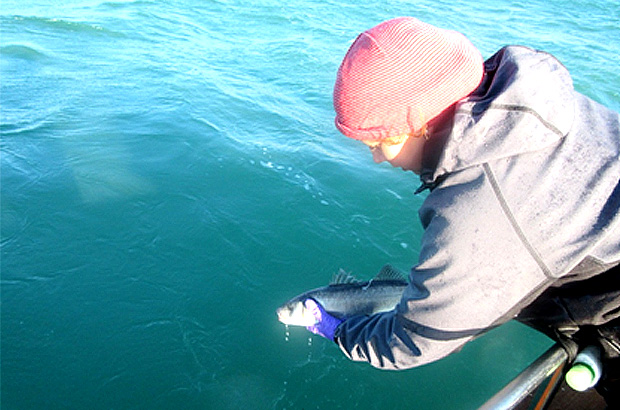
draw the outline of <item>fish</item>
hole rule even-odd
[[[276,309],[276,313],[279,321],[286,325],[303,326],[311,326],[316,324],[316,320],[309,310],[305,308],[304,303],[307,299],[313,299],[317,302],[331,315],[340,319],[360,315],[368,315],[393,310],[400,301],[403,293],[408,284],[403,274],[390,265],[385,265],[375,277],[368,281],[361,281],[345,271],[341,269],[334,276],[328,286],[311,290],[294,297]]]

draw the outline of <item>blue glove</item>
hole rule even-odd
[[[343,321],[327,313],[323,307],[313,299],[307,299],[304,303],[304,305],[316,319],[316,324],[307,327],[308,330],[313,333],[324,337],[330,340],[334,340],[334,335],[337,328]]]

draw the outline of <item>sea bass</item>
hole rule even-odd
[[[337,273],[328,286],[308,291],[297,296],[285,303],[276,310],[279,321],[287,325],[310,326],[315,324],[315,317],[304,307],[304,302],[309,298],[313,299],[322,305],[328,313],[340,319],[357,315],[369,315],[394,309],[400,300],[404,290],[408,284],[403,275],[389,265],[385,265],[374,278],[369,281],[360,281],[342,270]]]

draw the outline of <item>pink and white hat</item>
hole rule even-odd
[[[438,28],[410,17],[401,17],[384,22],[360,34],[347,52],[338,71],[334,92],[334,107],[336,111],[336,127],[348,137],[360,140],[376,141],[416,131],[453,104],[467,96],[477,88],[483,78],[483,60],[480,53],[465,36],[457,32]]]

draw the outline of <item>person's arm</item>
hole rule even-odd
[[[512,318],[516,306],[549,283],[538,262],[532,257],[531,250],[515,230],[485,177],[481,166],[461,172],[448,180],[428,197],[420,211],[420,217],[425,228],[419,262],[410,274],[410,283],[396,309],[387,313],[349,318],[336,328],[334,339],[346,356],[353,360],[369,362],[373,366],[386,369],[410,368],[437,360],[456,350],[477,335]]]

